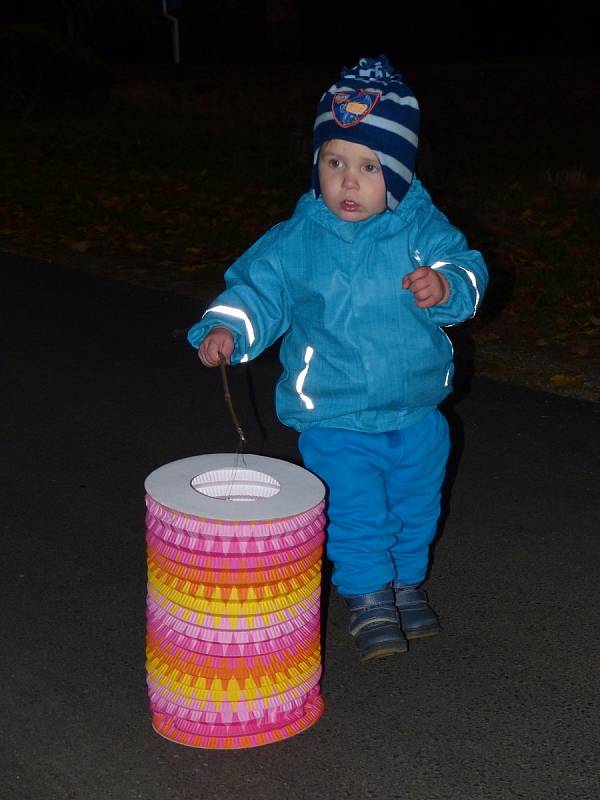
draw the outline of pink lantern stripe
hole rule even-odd
[[[192,620],[188,620],[184,617],[178,619],[176,609],[171,606],[165,610],[170,618],[174,617],[178,622],[171,627],[187,635],[197,635],[206,641],[226,644],[236,640],[243,643],[263,641],[270,638],[276,638],[308,625],[314,625],[319,613],[317,597],[312,606],[305,611],[294,609],[296,616],[274,615],[265,615],[260,621],[256,618],[228,618],[220,617],[212,618],[207,614],[203,620],[204,624],[197,625],[197,616]],[[163,610],[159,606],[159,613]]]
[[[238,582],[228,581],[222,584],[215,580],[216,575],[210,576],[208,581],[202,580],[198,570],[177,565],[170,560],[153,558],[151,551],[147,558],[147,567],[153,574],[160,575],[164,582],[178,587],[180,591],[198,596],[209,597],[215,596],[219,599],[226,600],[232,592],[236,595],[248,594],[251,599],[258,599],[262,593],[268,596],[274,594],[286,594],[305,586],[315,575],[320,574],[321,566],[321,559],[317,558],[296,573],[289,574],[281,579],[269,580],[261,580],[255,575],[255,580],[248,580],[246,575],[240,573]],[[187,575],[180,574],[183,572],[190,573]]]
[[[288,715],[296,714],[302,711],[306,701],[306,697],[293,703],[283,704],[271,709],[266,709],[252,712],[245,708],[233,713],[223,712],[219,713],[199,711],[189,708],[161,702],[153,705],[152,710],[161,713],[166,713],[178,719],[185,719],[190,721],[207,725],[233,724],[238,725],[247,722],[264,722],[268,724],[280,722]]]
[[[209,691],[216,694],[222,694],[221,699],[231,699],[234,693],[240,692],[251,699],[255,695],[276,693],[293,687],[320,667],[320,648],[294,663],[281,664],[276,666],[269,662],[267,657],[262,657],[267,663],[260,665],[260,661],[247,666],[243,662],[236,665],[238,671],[234,673],[232,665],[225,665],[222,671],[204,666],[197,666],[189,661],[178,661],[168,654],[147,648],[146,669],[169,680],[173,680],[182,685]]]
[[[158,713],[166,714],[170,716],[208,724],[237,724],[252,720],[266,719],[270,721],[279,719],[282,714],[292,713],[297,710],[303,708],[306,701],[306,695],[286,703],[281,703],[271,708],[250,708],[248,704],[237,704],[235,712],[228,708],[222,708],[219,712],[200,710],[185,704],[174,703],[155,693],[151,693],[150,698],[151,710]],[[315,691],[314,688],[308,695]]]
[[[211,698],[200,700],[162,691],[155,691],[150,682],[148,693],[151,711],[156,711],[183,718],[189,717],[193,714],[210,715],[211,719],[221,720],[231,718],[236,715],[241,718],[246,717],[250,719],[262,716],[269,711],[273,712],[293,706],[301,706],[305,703],[307,695],[310,691],[319,690],[318,682],[310,689],[284,693],[248,702],[244,701],[229,702],[212,700]]]
[[[274,628],[273,633],[277,633],[275,627],[301,616],[305,619],[316,613],[319,607],[320,588],[306,598],[294,603],[292,598],[289,606],[270,611],[266,611],[245,616],[230,616],[220,613],[212,613],[208,611],[198,611],[180,606],[173,602],[172,595],[167,597],[162,593],[153,592],[152,598],[170,614],[203,629],[207,628],[220,630],[251,631],[257,628]]]
[[[218,570],[243,570],[266,569],[276,566],[284,565],[307,557],[316,552],[321,552],[324,539],[324,531],[316,527],[316,532],[311,536],[295,546],[246,555],[224,554],[215,549],[210,552],[204,552],[199,549],[189,549],[185,547],[176,545],[156,534],[149,528],[146,535],[147,547],[150,552],[157,552],[164,557],[179,563],[189,564],[204,569],[209,569],[213,567]]]
[[[211,698],[216,701],[252,701],[269,696],[277,695],[290,691],[297,691],[299,687],[321,674],[321,665],[313,660],[300,663],[294,668],[285,673],[280,673],[277,680],[271,680],[266,676],[257,676],[258,684],[253,675],[249,674],[242,678],[221,679],[217,677],[196,676],[172,666],[167,662],[159,659],[147,660],[146,665],[147,674],[157,680],[160,685],[172,691],[180,691],[183,695],[199,699]]]
[[[243,643],[239,642],[222,643],[209,641],[196,636],[189,636],[179,632],[169,626],[149,612],[147,616],[148,634],[164,641],[172,642],[182,649],[215,657],[246,657],[280,651],[292,647],[306,645],[320,638],[319,618],[315,617],[315,623],[309,627],[303,627],[289,634],[256,642]]]
[[[160,681],[154,678],[150,672],[147,673],[147,683],[150,697],[159,697],[169,702],[191,708],[216,713],[235,713],[243,709],[254,710],[262,710],[272,708],[278,708],[287,703],[298,701],[302,701],[311,690],[318,686],[321,675],[321,669],[312,676],[300,682],[296,686],[286,689],[274,691],[271,695],[265,693],[249,698],[241,697],[235,700],[230,700],[212,696],[210,692],[192,694],[189,686],[182,686],[172,681]]]
[[[293,575],[286,579],[270,583],[259,583],[248,585],[227,584],[222,586],[215,583],[198,582],[172,573],[148,558],[148,574],[155,579],[155,585],[159,584],[162,591],[167,589],[179,592],[189,598],[200,599],[220,604],[260,603],[272,601],[276,603],[281,597],[294,597],[296,593],[301,592],[308,586],[314,586],[316,580],[320,583],[321,569],[321,564],[320,560],[313,564],[298,575]]]
[[[243,698],[233,701],[222,700],[221,698],[214,698],[209,694],[201,698],[184,695],[179,691],[170,691],[163,687],[155,688],[150,679],[148,681],[149,697],[153,698],[152,703],[158,698],[176,705],[194,710],[227,715],[231,713],[262,712],[268,709],[277,709],[290,702],[303,702],[308,692],[313,688],[318,687],[318,677],[312,685],[307,681],[299,686],[264,697],[257,697],[247,700]]]
[[[320,612],[317,594],[312,609],[307,613],[302,612],[288,619],[279,614],[275,622],[261,627],[257,626],[252,628],[247,627],[247,621],[243,618],[218,618],[219,627],[206,625],[198,625],[193,620],[177,616],[177,608],[173,609],[174,613],[165,608],[163,599],[156,600],[156,596],[149,592],[147,600],[148,613],[153,615],[157,619],[162,620],[177,632],[209,642],[224,644],[238,643],[243,644],[255,643],[277,638],[293,633],[299,629],[305,628],[309,629],[320,624]]]
[[[244,677],[250,674],[255,678],[267,674],[285,673],[299,663],[315,661],[320,655],[320,641],[313,641],[304,646],[289,648],[285,651],[276,651],[255,656],[237,657],[216,657],[178,648],[170,642],[156,641],[149,637],[146,650],[149,662],[158,659],[184,670],[186,674],[203,675],[207,677],[213,675],[222,678],[227,678],[235,676]]]
[[[205,737],[210,736],[221,738],[256,734],[261,732],[265,733],[288,725],[303,717],[305,713],[305,702],[301,707],[286,713],[279,712],[276,719],[272,720],[265,717],[238,723],[227,723],[221,722],[213,724],[195,721],[177,716],[173,717],[173,723],[177,729],[192,734]]]
[[[196,596],[179,591],[164,584],[161,578],[148,569],[148,585],[155,590],[163,597],[182,609],[202,614],[221,616],[233,616],[256,617],[281,611],[298,606],[303,609],[305,601],[313,597],[314,593],[320,589],[320,576],[316,575],[309,583],[293,592],[269,599],[255,601],[235,602],[225,602]]]
[[[274,583],[302,574],[308,569],[316,564],[320,564],[322,556],[322,548],[316,548],[305,556],[296,560],[267,567],[263,566],[255,566],[250,569],[246,568],[217,567],[203,566],[182,559],[175,561],[166,557],[149,540],[147,552],[147,557],[149,565],[162,569],[175,576],[195,582],[213,584],[241,586]]]
[[[259,628],[272,628],[300,616],[305,619],[313,615],[319,608],[320,592],[320,587],[306,598],[295,603],[290,600],[290,605],[273,611],[251,614],[247,616],[232,616],[198,611],[182,607],[149,584],[148,595],[169,613],[183,620],[203,628],[220,629],[241,631]]]
[[[252,734],[225,737],[217,736],[202,736],[182,731],[175,725],[175,720],[165,715],[153,715],[153,726],[157,733],[172,741],[188,746],[209,749],[241,749],[270,744],[290,737],[302,732],[314,724],[322,715],[324,709],[323,698],[319,695],[315,695],[305,706],[303,717],[281,727]]]
[[[230,642],[216,642],[210,639],[205,639],[202,635],[205,629],[195,627],[193,637],[177,630],[158,617],[153,612],[147,611],[147,623],[148,635],[162,640],[169,641],[186,650],[193,652],[204,653],[208,655],[229,656],[262,655],[268,652],[274,652],[312,641],[320,634],[320,616],[317,613],[308,625],[303,625],[288,633],[257,641],[245,642],[234,641]]]
[[[274,712],[287,707],[294,703],[301,706],[305,703],[308,692],[303,690],[289,695],[289,700],[284,693],[267,698],[263,698],[248,703],[244,701],[231,702],[215,701],[211,699],[200,700],[186,698],[179,695],[168,695],[159,693],[149,687],[150,710],[165,714],[169,708],[169,715],[186,718],[193,714],[211,715],[211,717],[219,721],[237,715],[241,717],[256,718],[269,711]],[[318,691],[318,682],[312,689]]]
[[[236,554],[240,556],[261,556],[265,557],[267,553],[283,553],[285,557],[290,557],[289,551],[293,551],[298,547],[302,547],[310,542],[324,539],[323,514],[307,526],[287,533],[274,539],[225,539],[207,536],[192,536],[170,525],[166,526],[159,520],[147,513],[146,520],[146,534],[172,545],[184,554],[191,553],[199,554],[206,553],[211,555],[222,554],[230,558],[235,558]]]
[[[320,631],[315,628],[309,632],[301,631],[299,635],[294,638],[290,637],[282,637],[287,643],[286,647],[279,643],[272,647],[269,640],[269,648],[261,648],[261,652],[249,653],[245,655],[226,655],[224,649],[217,655],[215,651],[215,645],[209,642],[212,652],[205,652],[205,648],[199,649],[194,642],[191,648],[184,646],[186,642],[191,642],[189,637],[182,643],[178,633],[166,632],[164,626],[154,626],[148,623],[147,634],[148,645],[154,649],[172,653],[173,658],[190,659],[195,663],[211,663],[220,664],[229,659],[250,661],[254,658],[265,660],[270,657],[276,659],[289,658],[290,654],[299,654],[320,644]]]
[[[243,700],[250,701],[262,696],[271,696],[292,689],[309,678],[320,668],[320,649],[296,664],[289,663],[284,666],[265,666],[259,671],[254,664],[252,669],[244,669],[242,664],[239,672],[234,672],[228,667],[220,670],[216,667],[196,666],[148,653],[146,667],[149,672],[160,674],[166,683],[172,681],[174,686],[187,691],[191,686],[195,697],[204,697],[197,692],[204,692],[216,700]]]
[[[223,626],[219,628],[205,624],[200,625],[184,616],[178,616],[176,608],[165,608],[163,604],[155,601],[152,597],[147,597],[147,618],[154,624],[161,624],[171,629],[176,633],[206,641],[227,644],[236,641],[235,636],[239,634],[239,643],[262,642],[268,639],[275,639],[294,633],[299,630],[309,631],[319,626],[320,621],[319,608],[317,602],[305,612],[295,608],[296,616],[287,617],[280,613],[274,623],[259,627],[257,619],[250,619],[255,628],[248,628],[245,618],[228,618],[220,617],[218,623]]]
[[[146,651],[148,660],[160,659],[171,667],[181,670],[188,674],[218,677],[222,679],[233,677],[245,678],[249,673],[255,677],[295,668],[298,663],[312,661],[320,657],[320,642],[316,640],[297,647],[251,656],[216,656],[175,648],[172,643],[158,642],[148,639]]]
[[[232,521],[213,519],[207,519],[179,512],[161,505],[146,494],[146,506],[151,515],[175,527],[192,534],[201,534],[205,536],[226,537],[236,538],[246,536],[250,539],[254,540],[260,537],[266,537],[271,538],[306,527],[323,512],[324,502],[320,503],[312,509],[297,515],[274,520],[254,521]]]
[[[171,539],[175,536],[183,537],[181,546],[187,546],[189,550],[202,549],[205,542],[212,551],[216,546],[225,549],[229,547],[230,543],[243,540],[249,543],[256,542],[256,537],[249,533],[244,537],[238,529],[241,523],[222,523],[231,526],[227,531],[220,531],[218,535],[213,535],[211,528],[202,528],[192,533],[184,527],[164,521],[162,515],[156,516],[149,509],[146,514],[147,529],[160,538],[167,540]],[[285,545],[288,536],[300,537],[304,540],[311,538],[316,533],[323,530],[325,518],[321,509],[318,514],[303,520],[303,524],[298,526],[290,525],[276,534],[260,537],[265,540],[261,547],[269,547],[270,542],[270,549],[280,549]],[[258,525],[263,523],[249,523],[249,525]]]
[[[286,559],[299,557],[294,554],[301,548],[309,545],[320,546],[324,540],[324,531],[314,522],[309,530],[292,532],[278,540],[230,540],[224,541],[216,539],[182,537],[181,532],[176,529],[157,531],[156,525],[148,527],[149,535],[178,549],[184,558],[188,554],[207,555],[226,559],[223,563],[235,564],[235,559],[239,558],[242,562],[250,558],[250,563],[260,563],[259,558],[270,558],[275,563],[285,563]]]
[[[318,534],[323,538],[324,517],[322,514],[303,528],[288,531],[275,538],[252,539],[239,537],[226,539],[222,537],[193,536],[174,526],[162,526],[158,520],[149,515],[147,519],[148,530],[157,537],[176,546],[186,550],[232,556],[283,551],[298,547]]]
[[[304,607],[297,606],[279,610],[275,613],[243,617],[229,617],[221,615],[202,614],[180,608],[160,595],[153,592],[148,599],[150,603],[186,624],[202,630],[202,636],[210,641],[230,642],[229,633],[239,634],[242,641],[255,641],[280,635],[300,627],[317,614],[319,609],[319,592],[317,591],[307,602]],[[219,637],[211,634],[213,630],[219,632]],[[248,639],[244,638],[243,633],[248,632]]]

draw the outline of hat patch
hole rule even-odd
[[[382,94],[378,91],[364,90],[362,89],[356,92],[348,91],[341,91],[334,94],[332,102],[331,109],[335,122],[341,127],[345,128],[354,126],[361,122],[374,109]]]

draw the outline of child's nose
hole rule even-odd
[[[356,188],[358,185],[358,179],[356,175],[353,171],[347,171],[344,173],[343,186],[346,188]]]

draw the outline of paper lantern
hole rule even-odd
[[[312,725],[322,715],[320,629],[321,566],[324,536],[324,486],[312,473],[285,461],[254,455],[212,454],[183,459],[158,468],[146,478],[148,588],[147,597],[147,680],[153,728],[165,738],[193,747],[227,749],[258,746],[290,737]]]

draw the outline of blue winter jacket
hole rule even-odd
[[[225,272],[226,288],[188,333],[189,342],[197,349],[209,330],[218,325],[228,327],[234,335],[233,364],[253,359],[283,335],[280,354],[283,371],[276,388],[276,409],[281,422],[300,431],[317,425],[369,432],[382,432],[402,428],[421,419],[450,393],[453,369],[452,344],[442,328],[474,316],[487,285],[487,270],[481,254],[468,248],[464,237],[435,206],[417,179],[394,212],[387,211],[362,222],[345,222],[329,211],[321,199],[307,193],[301,197],[292,217],[269,230]],[[448,302],[426,309],[417,308],[413,292],[402,288],[402,278],[421,264],[441,270],[451,287]]]

